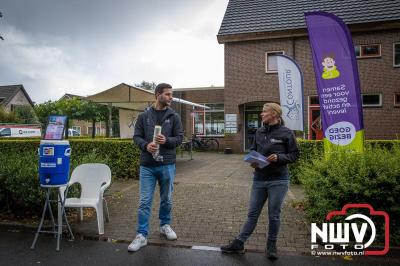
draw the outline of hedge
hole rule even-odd
[[[300,152],[300,156],[299,160],[295,163],[289,165],[291,176],[291,183],[297,184],[301,183],[300,177],[302,168],[299,166],[306,165],[315,159],[319,160],[324,157],[323,154],[323,141],[319,141],[298,139],[298,141]],[[380,148],[390,150],[394,147],[400,145],[400,140],[365,140],[365,146],[367,147],[376,148]]]
[[[326,215],[333,210],[340,210],[346,203],[366,203],[372,205],[374,209],[387,212],[390,217],[390,237],[392,244],[400,245],[400,201],[400,142],[394,142],[373,142],[367,145],[365,152],[362,154],[340,151],[333,153],[328,159],[315,158],[308,162],[301,165],[298,170],[298,177],[304,187],[307,198],[305,205],[305,211],[310,221],[315,222],[324,222]],[[377,221],[379,232],[383,232],[383,219]],[[379,234],[379,240],[383,243],[383,236]]]
[[[7,211],[19,216],[27,216],[35,213],[39,213],[44,201],[44,194],[39,185],[38,176],[38,158],[37,151],[40,141],[39,139],[1,140],[0,141],[0,211]],[[83,139],[75,140],[70,138],[70,143],[72,150],[71,163],[70,167],[71,171],[78,165],[83,163],[96,162],[105,163],[110,166],[114,178],[138,178],[138,173],[139,157],[140,153],[137,147],[133,145],[132,140],[100,139],[102,140]],[[70,192],[74,194],[79,193],[77,189],[74,189]]]
[[[43,202],[43,193],[38,184],[38,161],[37,150],[39,146],[40,139],[0,139],[0,211],[6,209],[13,212],[18,212],[22,214],[27,210],[40,209]],[[131,140],[111,139],[75,139],[71,138],[70,142],[72,150],[71,165],[71,170],[80,164],[88,162],[103,162],[110,166],[114,178],[138,178],[139,158],[140,151],[137,147],[133,145]],[[321,141],[315,141],[299,140],[300,152],[301,156],[297,163],[290,165],[292,183],[296,183],[307,180],[304,176],[308,175],[307,168],[312,169],[311,164],[316,161],[323,162],[322,158],[323,146]],[[383,147],[390,150],[395,146],[400,144],[400,141],[367,141],[367,144],[377,149]],[[322,200],[332,200],[328,190]],[[312,189],[306,189],[307,196],[312,197]],[[310,205],[310,209],[319,207]],[[328,176],[319,178],[332,178]],[[326,211],[321,208],[321,212]],[[309,217],[316,217],[312,215]]]
[[[98,161],[100,159],[109,165],[112,171],[113,177],[122,178],[137,178],[140,152],[138,148],[133,144],[131,140],[109,139],[70,139],[69,141],[72,149],[71,164],[71,170],[82,163],[82,158],[88,158],[86,156],[95,154]],[[0,152],[10,155],[14,154],[21,155],[29,153],[33,156],[32,159],[37,164],[38,157],[35,153],[39,146],[40,140],[36,139],[32,140],[12,140],[0,140]]]

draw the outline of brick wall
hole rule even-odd
[[[224,103],[224,89],[214,89],[210,88],[209,90],[198,90],[178,91],[174,91],[174,96],[183,99],[196,103],[200,104],[209,103]],[[192,110],[192,107],[188,105],[182,104],[173,103],[172,108],[179,114],[180,114],[185,132],[185,136],[189,139],[193,132],[192,125],[192,118],[191,114]],[[218,138],[220,145],[221,150],[224,146],[224,138]]]
[[[225,43],[225,88],[224,93],[225,113],[236,113],[238,117],[239,133],[225,139],[226,145],[238,152],[243,150],[243,103],[258,101],[264,102],[269,101],[279,102],[279,94],[277,74],[265,74],[265,52],[284,50],[285,54],[295,59],[301,67],[304,75],[305,112],[304,117],[308,119],[308,96],[317,94],[310,47],[307,36],[298,38],[292,38]],[[359,69],[362,92],[375,93],[382,93],[382,108],[363,108],[366,139],[389,139],[398,138],[400,131],[400,108],[393,107],[394,93],[400,93],[400,68],[393,68],[393,42],[400,42],[400,30],[390,30],[378,32],[368,33],[353,33],[353,43],[358,44],[369,44],[380,43],[382,48],[382,54],[381,58],[357,59]]]

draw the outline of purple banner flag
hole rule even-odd
[[[332,14],[318,11],[305,13],[305,17],[307,26],[312,53],[314,70],[316,78],[317,88],[319,97],[322,126],[324,133],[324,143],[325,151],[329,151],[336,147],[343,147],[362,152],[364,140],[364,130],[362,114],[362,106],[358,71],[354,48],[349,30],[342,20]]]

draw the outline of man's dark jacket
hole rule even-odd
[[[142,152],[141,151],[140,165],[145,166],[156,166],[170,164],[174,164],[176,160],[176,147],[182,143],[183,135],[183,130],[181,120],[178,114],[170,108],[168,106],[166,112],[161,121],[162,133],[166,138],[166,143],[160,146],[160,153],[163,157],[163,162],[158,162],[154,160],[152,154],[148,152],[146,148],[149,143],[153,141],[154,128],[157,120],[156,111],[153,106],[140,114],[136,122],[134,132],[133,140],[138,145]]]
[[[259,181],[263,181],[267,180],[271,181],[278,180],[285,180],[289,179],[289,173],[287,164],[295,162],[299,157],[299,151],[295,136],[293,131],[281,125],[278,124],[270,126],[266,124],[257,130],[254,142],[250,150],[254,150],[266,157],[272,154],[277,154],[278,158],[277,162],[272,162],[267,166],[261,169],[256,167],[254,174],[254,180]]]

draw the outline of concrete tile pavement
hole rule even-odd
[[[226,243],[238,234],[247,217],[247,210],[252,177],[252,169],[242,160],[243,156],[234,154],[228,155],[213,153],[196,153],[193,160],[189,162],[188,157],[178,157],[174,191],[173,221],[171,225],[179,236],[177,241],[168,241],[160,236],[158,215],[159,201],[159,192],[157,188],[153,203],[149,239],[150,244],[182,246],[202,245],[218,247]],[[139,199],[139,180],[118,180],[113,182],[106,194],[110,212],[110,222],[105,224],[105,233],[104,237],[129,242],[136,236],[137,211]],[[279,248],[282,252],[293,253],[309,253],[310,235],[308,229],[309,225],[306,221],[304,213],[291,206],[291,201],[303,198],[301,186],[292,185],[286,197],[281,216],[281,228],[278,242]],[[265,246],[268,221],[267,216],[267,207],[265,206],[253,235],[249,239],[246,244],[247,250],[263,251]],[[73,221],[73,230],[83,235],[90,236],[97,236],[97,225],[95,217],[79,223]]]

